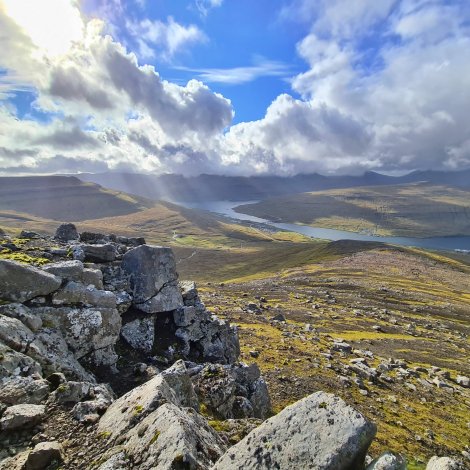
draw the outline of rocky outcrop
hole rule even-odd
[[[223,470],[240,469],[249,470],[303,468],[346,470],[363,470],[367,450],[376,432],[375,426],[366,420],[362,415],[334,395],[318,392],[284,409],[281,413],[265,422],[227,452],[214,466],[213,470]]]

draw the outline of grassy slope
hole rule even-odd
[[[270,199],[254,204],[238,206],[237,211],[275,221],[303,224],[335,229],[387,235],[421,237],[463,235],[470,235],[470,191],[442,186],[416,183],[417,184],[356,188],[315,192]]]
[[[7,219],[18,217],[23,217],[27,214],[40,218],[61,221],[79,221],[94,218],[114,216],[132,213],[153,206],[154,202],[143,198],[107,189],[92,183],[85,183],[73,177],[65,177],[56,176],[52,177],[6,178],[0,178],[0,217]]]

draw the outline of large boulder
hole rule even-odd
[[[301,469],[314,468],[318,470],[363,470],[367,450],[376,432],[375,425],[367,421],[362,415],[336,396],[322,392],[317,392],[290,406],[274,417],[266,421],[228,451],[214,466],[213,470],[266,470],[275,468],[282,469],[296,468]]]
[[[122,263],[122,267],[129,277],[131,290],[134,298],[133,303],[136,308],[147,313],[154,313],[165,312],[174,310],[183,305],[183,299],[178,284],[178,276],[176,272],[176,265],[173,253],[170,248],[145,245],[141,245],[128,251],[123,257]]]
[[[62,282],[60,278],[37,268],[31,266],[25,265],[9,260],[0,260],[0,299],[13,301],[24,302],[38,296],[42,296],[47,295],[57,290],[60,286]]]
[[[56,230],[54,238],[58,240],[63,242],[67,242],[73,240],[79,240],[79,235],[75,225],[71,223],[64,223],[59,226]]]
[[[43,470],[49,467],[53,462],[58,463],[63,460],[63,450],[61,445],[57,442],[51,441],[53,442],[39,442],[29,453],[24,468],[26,470]]]

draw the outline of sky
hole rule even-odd
[[[396,175],[416,170],[457,170],[470,168],[470,2],[464,0],[7,0],[0,0],[0,175],[18,175],[115,171],[160,174],[288,175],[317,172],[323,174],[360,174],[369,170]]]

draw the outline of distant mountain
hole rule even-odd
[[[176,202],[181,201],[189,201],[198,202],[220,200],[241,201],[260,200],[272,197],[312,191],[369,186],[388,185],[417,182],[427,182],[465,188],[470,188],[470,170],[456,172],[417,171],[404,176],[396,177],[384,175],[374,172],[367,172],[359,176],[325,176],[318,174],[302,174],[291,177],[265,176],[239,177],[202,174],[194,177],[186,177],[179,175],[163,175],[159,176],[143,174],[123,173],[81,174],[77,176],[82,180],[96,183],[106,187],[156,200],[163,199]]]
[[[94,183],[82,181],[76,177],[58,176],[35,176],[33,177],[0,177],[0,211],[12,211],[30,214],[49,219],[64,221],[77,221],[129,214],[153,206],[155,202],[140,197],[104,188]]]

